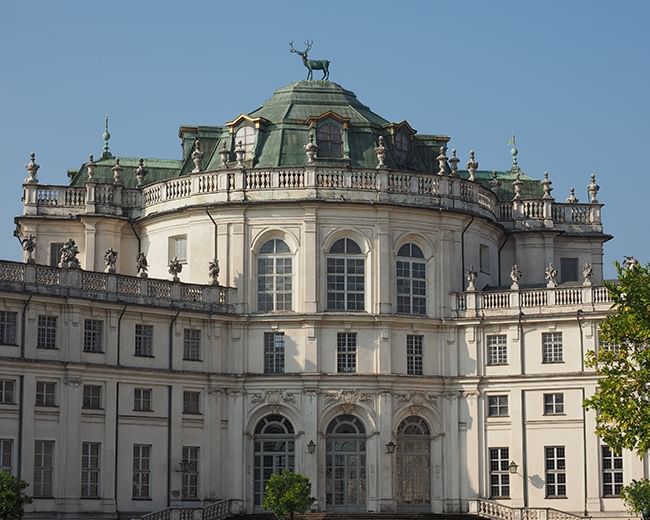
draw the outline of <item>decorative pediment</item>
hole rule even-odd
[[[253,126],[258,130],[261,126],[268,125],[270,122],[264,118],[259,117],[255,118],[252,118],[245,114],[242,114],[233,120],[226,123],[226,125],[229,129],[230,133],[233,133],[238,126],[243,123],[247,123]]]
[[[342,124],[343,128],[347,128],[349,124],[350,118],[342,116],[332,111],[328,111],[316,116],[309,116],[307,119],[307,123],[310,127],[314,127],[321,121],[330,118],[335,120]]]
[[[409,123],[405,120],[398,123],[391,123],[383,126],[388,130],[391,135],[394,135],[400,131],[402,131],[409,135],[412,138],[417,132],[417,130],[413,129]]]

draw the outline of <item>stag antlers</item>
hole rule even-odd
[[[313,45],[313,41],[307,40],[305,40],[305,45],[306,47],[304,51],[300,51],[295,49],[293,45],[293,40],[289,42],[290,50],[291,53],[295,53],[305,57],[307,57],[307,56]]]

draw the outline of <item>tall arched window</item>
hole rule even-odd
[[[364,270],[365,258],[358,244],[349,238],[343,238],[336,241],[331,247],[327,256],[327,309],[345,311],[364,311],[364,285],[365,281]]]
[[[342,125],[337,121],[331,119],[327,119],[318,124],[316,134],[318,149],[317,156],[321,158],[342,158]]]
[[[273,414],[262,418],[256,426],[254,434],[254,477],[253,481],[254,503],[258,509],[262,504],[266,482],[273,474],[285,469],[294,470],[295,437],[293,426],[287,418],[281,415]]]
[[[402,421],[397,430],[397,457],[396,490],[398,509],[403,510],[415,510],[422,509],[426,510],[430,502],[430,430],[427,424],[421,417],[409,416]]]
[[[292,258],[290,250],[286,243],[279,239],[273,239],[264,243],[259,252],[257,260],[257,302],[258,311],[284,311],[292,309]]]
[[[240,142],[245,152],[244,159],[247,160],[252,159],[254,153],[256,138],[256,129],[249,125],[243,125],[236,132],[234,140],[234,146],[236,150]]]
[[[408,314],[426,314],[426,264],[422,250],[415,244],[409,243],[402,246],[398,251],[396,267],[397,291],[397,312]]]
[[[328,510],[366,511],[366,439],[364,426],[358,418],[351,415],[341,415],[336,417],[328,424],[326,435],[326,504]]]

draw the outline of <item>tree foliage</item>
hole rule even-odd
[[[264,509],[271,511],[280,519],[288,515],[293,518],[294,513],[303,513],[309,510],[312,503],[315,499],[311,495],[311,484],[306,476],[286,469],[278,473],[273,474],[269,479],[266,484],[263,503],[262,505]]]
[[[7,520],[22,519],[24,514],[24,505],[32,502],[31,498],[23,491],[29,486],[26,482],[17,478],[10,473],[4,470],[0,470],[0,519]]]
[[[600,349],[587,354],[587,365],[596,369],[600,378],[595,395],[585,400],[585,408],[597,410],[596,432],[610,448],[618,452],[624,449],[633,450],[641,457],[650,447],[650,264],[643,266],[636,264],[624,269],[617,262],[618,284],[607,284],[615,306],[612,313],[600,326]]]
[[[635,514],[641,513],[645,518],[650,511],[650,480],[643,479],[641,480],[634,480],[629,484],[623,487],[621,491],[621,496],[628,507],[630,513]]]

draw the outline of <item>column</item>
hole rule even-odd
[[[95,264],[95,250],[96,228],[95,224],[84,221],[85,241],[85,260],[83,268],[91,271],[100,270],[102,269],[96,269]]]
[[[303,258],[300,264],[300,269],[297,273],[297,277],[303,285],[302,289],[304,296],[302,299],[305,313],[318,313],[319,265],[320,250],[318,240],[316,210],[316,206],[307,206],[304,210],[303,223],[303,244],[302,251],[298,254]],[[299,300],[296,306],[300,306]],[[295,310],[299,311],[302,309],[298,308]]]
[[[396,459],[396,454],[386,454],[386,445],[390,442],[396,442],[393,437],[392,410],[392,394],[388,391],[380,391],[378,398],[378,410],[377,412],[379,424],[379,460],[377,465],[378,469],[379,495],[378,493],[379,512],[390,512],[395,511],[394,482],[394,474]]]
[[[391,285],[393,280],[394,268],[392,264],[391,243],[389,234],[390,230],[387,214],[382,215],[378,214],[377,219],[375,273],[368,273],[376,282],[375,292],[376,300],[375,310],[381,314],[390,314],[392,310]]]
[[[460,510],[459,499],[459,465],[460,455],[459,442],[458,413],[458,396],[457,392],[449,392],[444,395],[443,404],[446,409],[443,420],[445,433],[445,444],[446,448],[444,469],[444,508],[445,512],[457,512]]]

